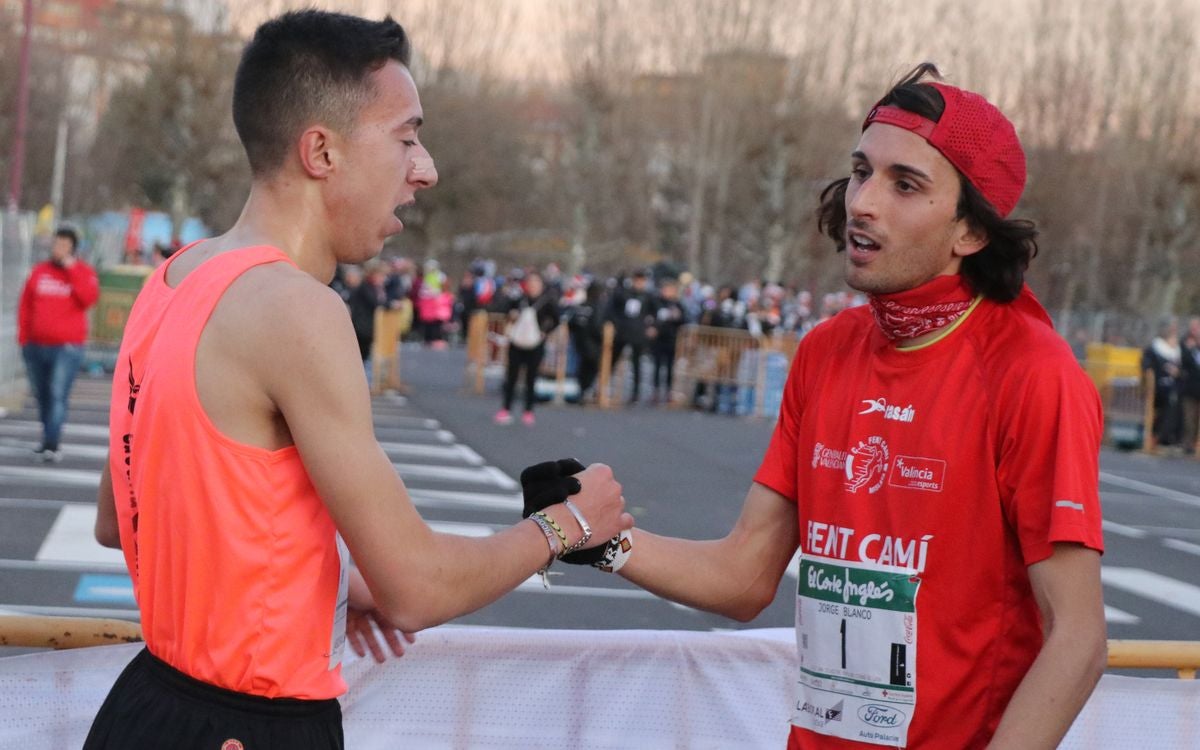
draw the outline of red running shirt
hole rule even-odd
[[[122,547],[133,581],[147,646],[154,655],[196,679],[231,690],[272,698],[326,699],[346,692],[340,666],[347,596],[346,553],[327,510],[317,494],[294,446],[272,451],[230,440],[209,420],[198,398],[194,374],[197,344],[207,322],[226,289],[244,272],[263,263],[292,263],[280,250],[269,247],[250,247],[220,254],[197,267],[175,289],[166,285],[166,262],[148,279],[129,316],[117,362],[110,413],[110,464]]]
[[[1042,643],[1041,624],[1026,568],[1051,556],[1054,542],[1074,542],[1102,551],[1097,461],[1103,421],[1096,391],[1028,289],[1012,304],[982,301],[948,337],[920,350],[900,351],[882,335],[866,306],[845,311],[805,336],[791,369],[776,430],[755,480],[797,502],[802,555],[797,598],[797,635],[801,669],[789,748],[862,748],[883,746],[956,750],[984,747]]]

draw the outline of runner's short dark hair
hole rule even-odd
[[[960,171],[960,192],[956,213],[957,218],[966,219],[975,230],[984,232],[989,242],[980,252],[962,258],[962,274],[975,292],[995,301],[1008,302],[1017,298],[1024,284],[1024,274],[1031,260],[1038,252],[1036,225],[1030,220],[1003,218]],[[937,89],[921,82],[926,76],[941,77],[933,63],[923,63],[911,71],[880,101],[880,105],[891,105],[912,112],[936,123],[941,117],[946,104]],[[846,224],[845,193],[849,178],[836,179],[821,191],[818,213],[818,228],[833,240],[839,253],[846,247]]]
[[[362,106],[374,95],[370,74],[393,59],[408,67],[412,50],[405,30],[389,16],[381,21],[372,21],[348,15],[310,9],[288,12],[261,25],[244,51],[236,73],[233,97],[233,121],[255,177],[268,176],[282,165],[293,140],[305,128],[317,122],[344,133],[352,128]]]

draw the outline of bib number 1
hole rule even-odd
[[[917,618],[915,605],[920,579],[911,572],[804,555],[800,561],[796,622],[800,667],[793,725],[812,731],[866,743],[905,746],[916,699]]]

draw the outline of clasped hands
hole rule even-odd
[[[569,564],[596,566],[604,562],[609,545],[619,544],[621,533],[633,527],[634,519],[625,509],[620,485],[613,477],[611,469],[602,463],[584,467],[577,459],[567,458],[535,464],[524,469],[520,476],[524,502],[523,519],[570,498],[589,524],[594,534],[586,547],[565,555],[560,559]]]

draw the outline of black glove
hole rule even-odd
[[[578,493],[581,489],[580,481],[572,475],[582,472],[586,468],[575,458],[567,458],[532,465],[522,471],[520,477],[524,501],[523,518],[527,518],[535,512],[540,511],[551,505],[563,502],[570,495]]]
[[[571,495],[576,494],[581,490],[581,483],[573,475],[583,471],[586,467],[573,457],[536,464],[525,468],[520,476],[524,501],[523,518],[527,518],[534,513],[542,510],[551,505],[563,502]],[[605,553],[606,545],[582,550],[566,555],[561,558],[566,563],[578,565],[592,565],[602,561]]]

